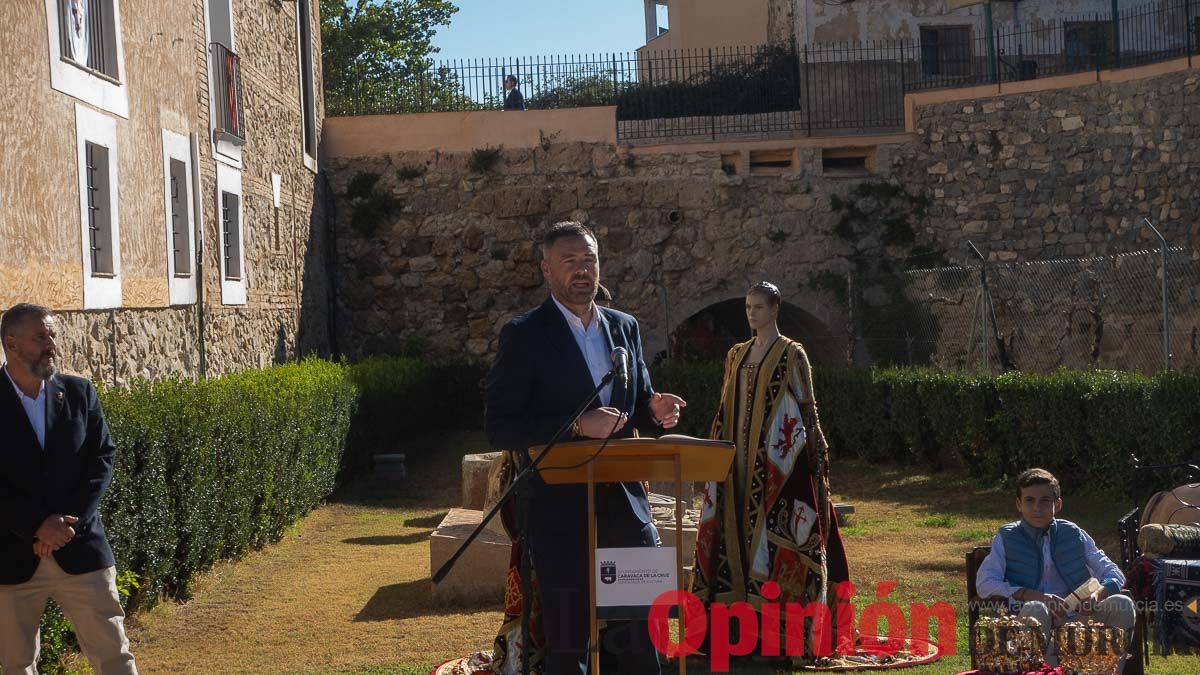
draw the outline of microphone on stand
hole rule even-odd
[[[627,387],[629,382],[629,376],[628,353],[626,349],[622,347],[617,347],[611,351],[610,357],[612,364],[612,370],[615,380],[619,382],[622,387]]]

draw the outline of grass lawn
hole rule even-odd
[[[425,675],[438,662],[488,647],[501,618],[500,604],[466,608],[436,607],[430,599],[428,535],[446,513],[462,501],[458,467],[463,454],[488,450],[481,433],[466,432],[412,439],[404,448],[410,456],[431,458],[411,466],[408,479],[390,491],[368,483],[356,484],[293,528],[281,542],[238,562],[222,564],[202,577],[191,602],[165,604],[131,619],[133,649],[142,673],[332,673]],[[926,475],[910,469],[843,460],[835,463],[832,479],[836,499],[854,504],[857,512],[844,532],[860,608],[874,601],[876,583],[892,581],[898,584],[888,600],[907,608],[911,602],[951,602],[959,612],[958,647],[963,656],[946,657],[934,665],[901,671],[915,675],[941,675],[966,670],[964,554],[973,545],[988,543],[999,525],[1015,518],[1014,499],[1007,491],[980,488],[955,471]],[[1109,498],[1072,496],[1069,485],[1062,516],[1080,523],[1115,558],[1115,523],[1126,504]],[[1169,675],[1200,674],[1200,657],[1156,659],[1148,672]]]

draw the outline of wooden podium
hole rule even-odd
[[[597,617],[596,562],[597,536],[594,491],[594,483],[657,481],[675,483],[676,513],[676,571],[679,590],[686,591],[683,572],[682,527],[684,508],[681,498],[681,484],[685,481],[693,482],[714,480],[721,481],[728,475],[735,451],[733,443],[700,439],[679,435],[670,435],[659,438],[614,439],[607,441],[595,440],[563,443],[553,447],[549,454],[538,466],[539,475],[548,484],[587,484],[588,561],[590,636],[589,647],[590,673],[598,675],[600,671]],[[686,658],[678,658],[679,673],[686,674]],[[681,636],[685,629],[685,612],[681,610],[679,616]],[[530,448],[531,458],[536,458],[542,448]]]

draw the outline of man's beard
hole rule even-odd
[[[52,358],[50,359],[40,359],[31,365],[30,371],[44,381],[50,379],[57,371]]]

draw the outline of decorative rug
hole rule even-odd
[[[431,675],[494,675],[491,668],[492,660],[492,652],[480,652],[468,657],[462,657],[448,661],[432,669]]]
[[[872,670],[897,669],[929,664],[938,661],[941,655],[936,644],[914,638],[908,638],[905,642],[905,648],[895,653],[886,648],[888,643],[887,639],[878,636],[860,635],[856,654],[818,658],[814,664],[798,667],[797,672],[842,672]],[[923,647],[922,651],[915,648]]]

